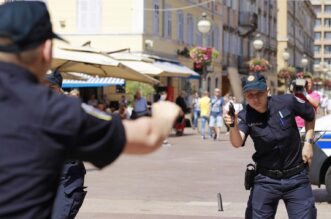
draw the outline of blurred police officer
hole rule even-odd
[[[53,208],[52,213],[52,219],[73,219],[77,214],[79,210],[83,203],[86,193],[84,185],[84,180],[86,172],[85,166],[82,161],[76,160],[69,160],[65,162],[62,170]],[[54,91],[58,93],[63,93],[61,88],[63,79],[61,74],[57,69],[50,74],[47,74],[45,80],[45,84]]]
[[[285,203],[289,217],[298,219],[307,218],[316,218],[316,210],[311,187],[308,176],[308,168],[306,164],[311,162],[313,153],[312,148],[313,133],[314,129],[315,113],[311,105],[290,94],[268,97],[266,81],[264,77],[257,73],[253,74],[243,78],[242,83],[245,98],[248,104],[245,107],[237,116],[232,117],[226,114],[224,117],[227,124],[234,123],[234,127],[230,128],[230,138],[231,142],[234,147],[239,147],[243,146],[248,135],[252,138],[256,152],[252,157],[257,166],[257,174],[254,179],[246,211],[246,218],[274,218],[279,200],[283,199]],[[300,116],[305,119],[307,131],[303,147],[301,146],[300,137],[295,121],[295,116]]]
[[[146,154],[158,149],[170,131],[175,119],[179,113],[179,108],[174,104],[167,102],[161,102],[152,106],[153,116],[149,118],[141,118],[135,121],[121,121],[118,116],[110,116],[80,102],[80,100],[55,93],[45,86],[40,84],[50,66],[52,58],[52,38],[61,38],[53,33],[48,12],[44,3],[28,1],[18,1],[0,5],[0,140],[1,144],[0,161],[0,218],[31,219],[41,219],[50,217],[56,191],[62,166],[65,160],[75,159],[88,161],[101,168],[113,162],[123,151],[130,154]]]

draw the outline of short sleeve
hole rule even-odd
[[[313,107],[310,104],[299,98],[294,96],[295,95],[291,95],[291,101],[293,105],[293,109],[295,116],[299,116],[305,120],[306,121],[311,121],[315,119],[315,111]]]
[[[87,110],[83,109],[87,106],[83,104],[83,108],[81,113],[81,123],[80,127],[78,131],[77,141],[73,149],[72,153],[75,158],[88,161],[92,163],[97,167],[101,168],[109,164],[115,160],[123,151],[126,140],[124,127],[121,120],[119,115],[109,115],[103,112],[91,108]]]
[[[248,135],[249,131],[249,128],[246,122],[245,116],[246,114],[245,112],[247,111],[240,111],[238,115],[238,126],[239,130],[243,132],[246,135]]]

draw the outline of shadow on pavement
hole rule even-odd
[[[326,189],[313,189],[313,192],[315,199],[316,202],[326,202],[330,204],[331,204],[331,196],[327,193]]]

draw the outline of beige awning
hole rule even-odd
[[[175,60],[163,59],[158,56],[150,56],[141,54],[125,53],[114,53],[110,56],[119,61],[124,65],[130,68],[143,74],[146,74],[152,76],[156,76],[179,77],[186,77],[195,76],[199,77],[199,74],[181,64]]]
[[[53,58],[51,68],[54,69],[58,69],[62,72],[78,72],[85,73],[93,75],[98,75],[104,77],[114,77],[129,80],[143,82],[151,84],[155,84],[159,82],[159,81],[145,74],[143,74],[135,70],[124,65],[107,54],[91,48],[81,47],[64,47],[66,48],[54,49],[53,52]]]

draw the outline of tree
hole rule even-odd
[[[140,82],[131,81],[127,81],[126,84],[126,93],[129,94],[129,98],[128,98],[131,103],[132,101],[134,96],[137,90],[140,90],[142,96],[145,97],[149,97],[154,94],[155,91],[152,85],[147,84]]]

